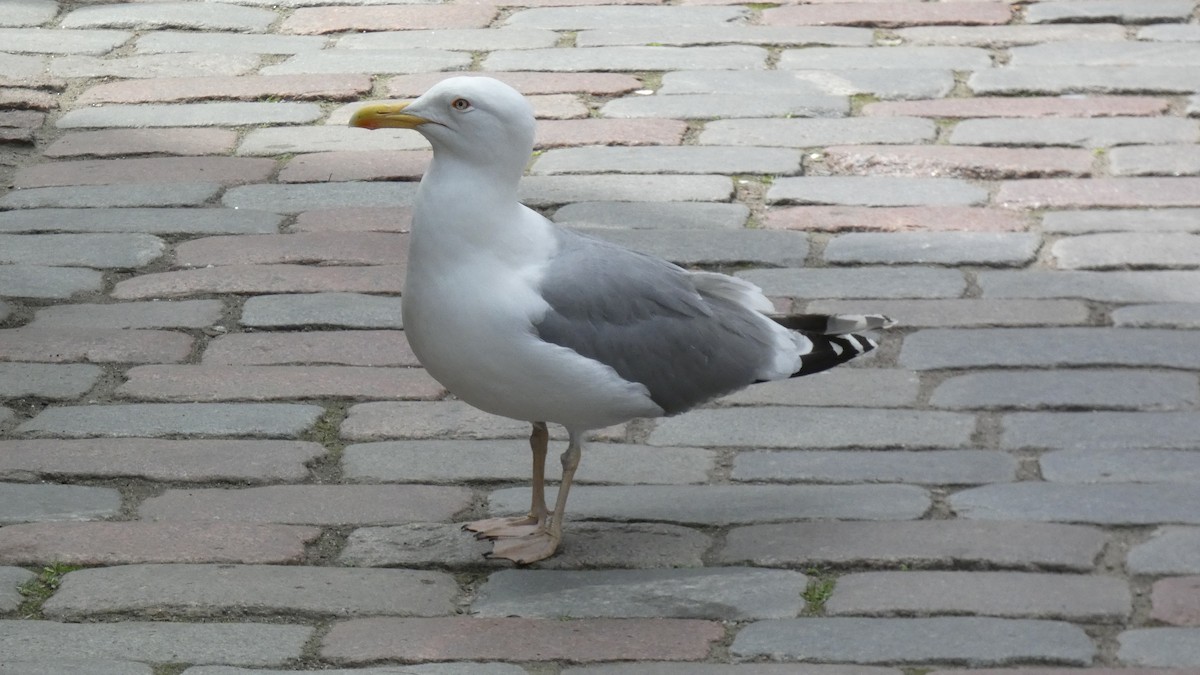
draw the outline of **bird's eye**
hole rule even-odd
[[[471,103],[467,99],[463,98],[458,98],[453,100],[451,104],[452,108],[460,112],[464,112],[471,109]]]

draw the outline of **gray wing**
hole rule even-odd
[[[560,247],[539,289],[551,308],[536,328],[539,337],[610,366],[624,379],[645,385],[655,403],[669,414],[680,413],[703,402],[752,384],[772,355],[772,336],[763,322],[748,309],[728,299],[703,293],[685,270],[660,259],[568,231],[558,231]]]

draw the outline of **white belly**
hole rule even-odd
[[[415,354],[431,375],[461,399],[487,412],[521,420],[555,422],[579,431],[609,426],[636,417],[662,415],[662,410],[650,399],[645,386],[623,380],[610,367],[538,338],[531,322],[545,310],[544,303],[525,281],[509,276],[488,274],[477,265],[430,274],[410,268],[403,298],[404,328]]]

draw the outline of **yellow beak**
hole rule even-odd
[[[364,106],[356,111],[349,122],[349,126],[368,129],[389,128],[396,128],[413,129],[429,121],[424,118],[403,112],[409,103],[402,103],[398,104],[372,104]]]

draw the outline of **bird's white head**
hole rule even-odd
[[[518,164],[523,169],[532,151],[535,125],[532,107],[522,95],[510,86],[493,78],[478,76],[458,76],[441,81],[410,103],[367,105],[357,111],[350,120],[350,126],[372,129],[385,128],[404,128],[416,130],[430,141],[436,155],[450,155],[477,165]]]

